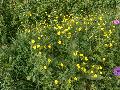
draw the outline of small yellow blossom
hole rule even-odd
[[[31,42],[33,45],[35,42],[35,40],[32,39]]]
[[[44,65],[44,69],[47,69],[46,65],[45,67]]]
[[[112,47],[113,46],[111,42],[109,45],[109,47]]]
[[[101,65],[99,68],[100,69],[102,69]]]
[[[85,61],[84,63],[83,61],[83,65],[86,65]]]
[[[28,30],[28,34],[30,31],[31,30]]]
[[[94,74],[93,77],[96,78],[97,78],[97,74]]]
[[[99,17],[99,20],[102,20],[102,17]]]
[[[90,22],[91,21],[94,19],[90,18]]]
[[[59,81],[58,80],[54,80],[54,83],[57,84],[58,84]]]
[[[75,23],[78,24],[78,22]]]
[[[69,31],[71,27],[68,27],[68,29]]]
[[[50,17],[50,15],[47,16]]]
[[[107,37],[109,36],[105,33],[104,36]]]
[[[60,65],[62,68],[64,66],[62,62]]]
[[[41,45],[37,45],[37,48],[41,47],[39,46]]]
[[[82,54],[80,54],[80,56],[85,56]]]
[[[77,81],[78,80],[77,77],[74,77],[74,80]]]
[[[103,58],[103,62],[104,61],[107,59]]]
[[[40,36],[43,37],[43,35]]]
[[[51,45],[49,43],[48,48],[51,48]]]
[[[104,29],[105,28],[101,28],[102,32]]]
[[[88,61],[88,59],[89,58],[85,57],[85,61]]]
[[[61,44],[61,41],[59,39],[58,44]]]
[[[109,30],[109,34],[112,34],[112,32],[113,31]]]
[[[42,38],[38,37],[39,40]]]
[[[93,73],[93,71],[89,72],[92,73]]]
[[[77,68],[80,69],[80,64],[76,64]]]
[[[41,55],[42,53],[41,52],[37,53]]]
[[[86,68],[82,68],[83,72],[87,73],[86,72]]]
[[[109,46],[107,45],[109,44],[105,44],[105,47]]]
[[[74,54],[72,55],[77,56],[78,52],[78,51],[72,53]]]
[[[69,29],[65,29],[64,32],[67,32],[68,30]]]
[[[62,29],[63,27],[62,26],[58,26],[58,29]]]
[[[99,73],[102,74],[102,72]]]
[[[57,35],[60,35],[61,32],[59,31],[58,30]]]
[[[57,22],[57,20],[55,19],[52,21]],[[56,27],[56,29],[57,29],[57,28]]]
[[[100,23],[97,24],[100,26]]]
[[[78,28],[78,31],[81,31],[82,28],[80,28],[82,27]]]
[[[36,49],[36,45],[35,46],[34,44],[33,49]]]
[[[48,60],[49,64],[51,61],[51,59],[49,57]]]

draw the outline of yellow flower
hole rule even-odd
[[[39,40],[42,38],[38,37]]]
[[[82,54],[80,54],[80,56],[85,56]]]
[[[48,48],[51,48],[51,45],[48,45]]]
[[[78,24],[78,22],[75,23]]]
[[[105,44],[105,47],[108,47],[108,44]]]
[[[51,61],[51,59],[49,57],[48,60],[49,64]]]
[[[104,29],[105,28],[101,28],[102,32]]]
[[[37,45],[37,48],[41,47],[39,46],[41,45]]]
[[[57,35],[60,35],[61,32],[59,31],[58,30]]]
[[[35,40],[32,39],[31,42],[33,45],[35,42]]]
[[[109,30],[109,34],[112,34],[112,32],[113,31]]]
[[[70,27],[68,27],[68,30],[70,30]]]
[[[64,32],[67,32],[68,30],[69,29],[65,29]]]
[[[78,31],[81,31],[82,28],[80,28],[82,27],[78,28]]]
[[[86,72],[86,68],[82,68],[83,72],[87,73]]]
[[[102,17],[99,17],[99,20],[102,20]]]
[[[94,19],[90,18],[90,22],[91,21]]]
[[[36,49],[36,45],[35,46],[34,44],[33,49]]]
[[[103,58],[103,62],[104,61],[107,59]]]
[[[105,33],[104,36],[107,37],[109,36]]]
[[[93,74],[95,75],[92,77],[97,78],[97,74]]]
[[[102,74],[102,72],[99,73]]]
[[[54,80],[54,83],[57,84],[58,84],[59,81],[58,80]]]
[[[40,51],[38,54],[42,54]]]
[[[97,24],[100,26],[100,23]]]
[[[44,65],[44,69],[47,69],[46,65],[45,67]]]
[[[58,21],[54,19],[53,21],[57,22]],[[57,29],[57,28],[56,27],[56,29]]]
[[[62,29],[63,27],[62,26],[58,26],[58,29]]]
[[[85,61],[88,61],[88,59],[89,58],[85,57]]]
[[[74,54],[72,55],[77,56],[78,52],[78,51],[72,53]]]
[[[40,36],[43,37],[43,35]]]
[[[47,16],[50,17],[50,15]]]
[[[74,80],[77,81],[78,80],[77,77],[74,77]]]
[[[62,62],[60,65],[62,68],[64,66]]]
[[[112,47],[113,46],[111,42],[109,45],[109,47]]]
[[[29,33],[31,31],[28,29],[24,29],[26,30],[24,31]]]
[[[77,68],[80,69],[80,64],[76,64]]]
[[[58,44],[61,44],[61,41],[59,39]]]
[[[100,69],[102,69],[101,65],[99,68]]]
[[[92,73],[93,73],[93,71],[89,72]]]

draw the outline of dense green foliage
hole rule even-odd
[[[0,3],[0,68],[0,89],[3,90],[120,90],[120,81],[119,77],[113,75],[113,68],[120,65],[120,25],[113,25],[112,20],[119,19],[120,1],[118,0],[1,0]]]

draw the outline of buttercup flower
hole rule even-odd
[[[58,84],[58,80],[54,80],[54,83],[57,84]]]
[[[35,40],[32,39],[31,42],[33,45],[35,42]]]
[[[77,77],[74,77],[74,80],[77,81],[78,80]]]
[[[44,65],[44,69],[47,69],[46,65],[45,67]]]

